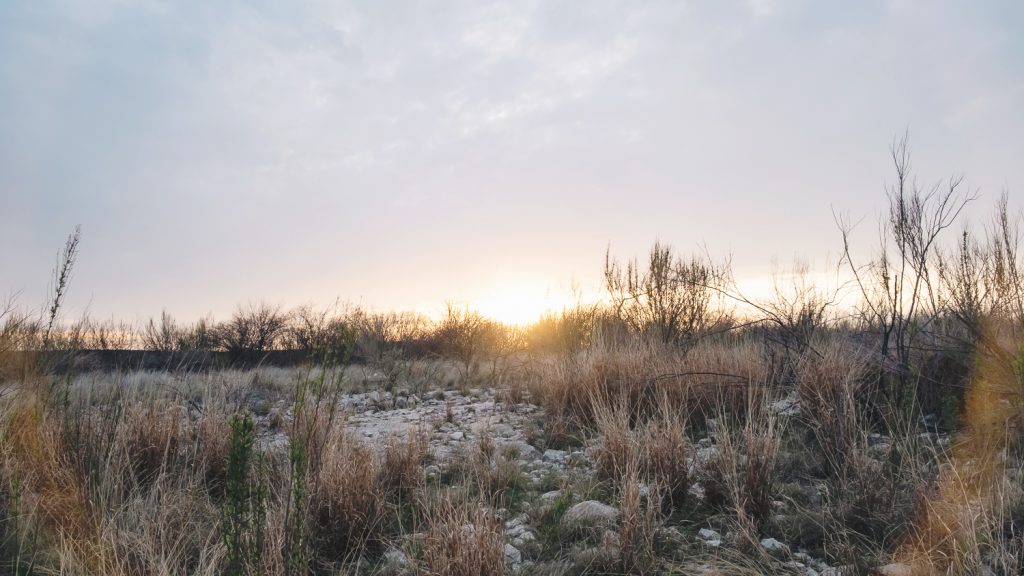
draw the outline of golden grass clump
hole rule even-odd
[[[974,573],[991,564],[1001,566],[1009,573],[1019,573],[1024,567],[1024,547],[1020,539],[1022,509],[1021,470],[1010,457],[1020,444],[1024,422],[1024,409],[1020,399],[1024,388],[1024,358],[1021,347],[1013,340],[1004,340],[978,350],[970,386],[965,396],[964,425],[940,471],[932,497],[922,502],[913,529],[894,555],[896,559],[911,566],[915,574],[952,573]],[[1015,362],[1007,362],[1017,354]]]
[[[749,387],[766,378],[766,364],[756,344],[742,339],[724,339],[700,343],[686,350],[670,347],[656,341],[637,337],[621,342],[599,341],[583,352],[553,363],[542,363],[538,368],[538,375],[529,382],[530,400],[545,407],[549,428],[569,431],[595,428],[602,404],[622,402],[636,417],[653,418],[667,404],[675,412],[689,414],[696,412],[707,413],[722,406],[737,414],[745,413]]]
[[[505,573],[504,537],[502,526],[490,508],[483,502],[456,502],[449,498],[444,498],[428,510],[428,528],[424,539],[422,555],[423,561],[422,572],[423,576],[499,576]]]
[[[661,491],[663,511],[681,507],[686,501],[691,482],[689,466],[690,445],[686,435],[686,420],[685,415],[672,409],[666,401],[657,418],[650,423],[647,430],[646,441],[647,459],[646,466],[653,483]]]
[[[416,490],[422,486],[424,478],[423,473],[423,467],[429,457],[429,438],[425,432],[421,431],[410,431],[403,436],[392,437],[388,439],[382,451],[380,467],[378,473],[380,483],[395,498],[400,501],[409,501],[415,497]]]
[[[803,422],[807,424],[816,444],[830,471],[840,475],[852,452],[862,443],[862,437],[866,434],[861,413],[862,408],[858,396],[869,375],[870,365],[865,355],[844,342],[824,342],[820,348],[820,354],[804,356],[798,364],[795,376],[796,392],[799,399]]]
[[[381,475],[379,465],[371,449],[343,429],[336,429],[331,432],[314,482],[309,504],[309,514],[313,527],[314,546],[323,557],[337,561],[354,560],[366,551],[379,544],[387,507],[384,491],[376,479]]]
[[[752,408],[744,422],[738,425],[730,425],[726,416],[720,416],[715,432],[716,450],[702,470],[703,484],[709,503],[731,511],[743,534],[757,535],[770,518],[778,478],[777,461],[781,443],[782,430],[775,416],[763,409]]]
[[[618,538],[619,553],[618,558],[620,571],[625,574],[651,574],[656,573],[655,535],[661,521],[660,502],[662,498],[658,484],[648,485],[645,495],[641,472],[641,464],[635,456],[627,465],[620,480],[619,508],[620,512]]]

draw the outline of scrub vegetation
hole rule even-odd
[[[780,276],[770,297],[746,297],[733,279],[729,262],[655,243],[647,259],[620,262],[609,248],[603,267],[608,299],[551,313],[529,327],[504,326],[466,307],[450,305],[441,319],[343,306],[285,308],[261,302],[243,304],[228,318],[180,322],[165,312],[140,326],[62,317],[81,239],[76,229],[59,256],[49,300],[35,312],[12,300],[0,307],[0,575],[313,574],[1020,574],[1024,572],[1024,266],[1019,250],[1021,218],[1004,194],[983,228],[965,227],[959,214],[970,201],[958,179],[919,189],[904,139],[892,146],[895,174],[876,245],[860,244],[848,219],[837,217],[844,286],[815,286],[801,262]]]

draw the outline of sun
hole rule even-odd
[[[523,285],[498,288],[476,299],[471,303],[471,307],[488,318],[504,324],[524,326],[537,322],[548,312],[560,310],[571,305],[574,301],[571,294],[554,292],[546,288]]]

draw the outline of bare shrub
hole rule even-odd
[[[576,305],[564,308],[557,312],[547,312],[536,322],[529,326],[524,337],[526,348],[535,353],[573,354],[582,351],[593,343],[601,311],[599,305],[585,305],[578,302]]]
[[[391,353],[397,352],[402,355],[411,353],[413,348],[428,336],[430,323],[427,318],[412,312],[375,312],[357,309],[351,314],[352,321],[358,329],[358,338],[357,342],[361,355],[371,362]]]
[[[947,308],[977,339],[983,337],[982,329],[991,327],[992,318],[1002,317],[1019,326],[1024,325],[1024,273],[1019,250],[1020,238],[1019,226],[1023,216],[1010,214],[1007,196],[1004,192],[997,203],[995,213],[983,239],[978,238],[965,228],[956,249],[940,253],[938,261],[938,273],[943,289],[941,293]]]
[[[828,327],[830,310],[838,299],[838,290],[814,285],[809,276],[809,265],[804,261],[797,259],[789,271],[773,273],[771,293],[768,297],[756,300],[743,295],[738,286],[733,286],[731,296],[756,314],[755,324],[757,331],[763,338],[770,373],[775,382],[785,385],[793,383],[798,365],[806,355],[819,355],[814,346],[815,337],[820,334]]]
[[[606,288],[611,298],[616,315],[635,332],[654,335],[665,343],[691,347],[699,338],[724,322],[728,317],[728,312],[721,302],[721,294],[729,274],[727,264],[715,264],[708,258],[693,256],[688,260],[676,255],[670,246],[654,243],[645,270],[634,260],[628,261],[625,269],[606,252],[604,275]]]
[[[353,321],[340,311],[336,305],[318,310],[309,305],[301,306],[291,311],[283,339],[287,348],[303,351],[308,354],[343,359],[351,355],[355,344],[357,331]]]
[[[105,321],[87,320],[82,345],[85,350],[105,351],[128,350],[133,348],[137,340],[134,325],[124,322],[117,322],[112,319]]]
[[[16,308],[13,297],[0,305],[0,383],[7,379],[24,379],[31,364],[31,350],[36,347],[34,343],[38,341],[39,325],[29,314]]]
[[[443,317],[434,328],[432,338],[441,356],[455,360],[458,364],[460,381],[465,384],[480,381],[495,385],[513,368],[509,361],[523,349],[524,341],[522,331],[516,327],[502,325],[465,306],[459,306],[450,302],[447,306]]]
[[[238,307],[231,319],[217,326],[218,344],[227,352],[233,361],[247,363],[260,360],[265,353],[279,347],[286,332],[288,317],[279,306],[262,303],[249,303],[247,307]]]
[[[844,261],[849,267],[861,296],[862,307],[860,313],[863,320],[877,335],[878,360],[884,367],[874,388],[892,403],[905,402],[912,397],[910,388],[915,381],[913,355],[929,322],[939,311],[935,262],[940,235],[955,222],[965,205],[974,198],[960,193],[962,178],[955,177],[926,189],[919,188],[912,174],[907,135],[893,143],[891,153],[897,181],[887,190],[889,201],[889,215],[881,224],[881,244],[874,258],[863,265],[856,264],[851,252],[851,225],[847,220],[838,219],[844,247]]]
[[[177,344],[178,350],[190,352],[209,351],[215,349],[218,345],[218,340],[219,336],[217,328],[211,317],[201,317],[192,324],[182,327],[179,332],[179,338]]]
[[[182,338],[182,331],[172,316],[165,310],[163,310],[158,323],[151,318],[143,329],[140,337],[142,346],[146,350],[160,352],[171,352],[179,349],[179,345]]]
[[[476,311],[449,303],[445,315],[435,328],[433,336],[442,354],[457,361],[459,365],[461,380],[465,382],[477,379],[480,375],[482,358],[494,336],[494,331],[498,329],[495,323]]]

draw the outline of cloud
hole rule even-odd
[[[626,250],[642,250],[655,235],[686,247],[705,241],[757,261],[810,244],[827,245],[829,204],[870,213],[873,192],[885,177],[885,145],[909,124],[924,172],[951,167],[991,175],[997,187],[1024,179],[1014,155],[1024,120],[1019,106],[1024,55],[1008,4],[983,8],[943,2],[928,10],[882,2],[835,4],[796,2],[511,2],[369,3],[312,1],[277,5],[242,2],[16,0],[0,4],[0,200],[0,240],[26,249],[0,264],[0,274],[17,290],[47,276],[54,246],[70,226],[81,221],[95,258],[81,273],[97,312],[148,312],[159,306],[206,312],[210,302],[306,293],[303,300],[380,295],[380,305],[415,305],[434,294],[457,298],[461,285],[442,272],[458,266],[462,283],[520,265],[586,278],[609,240]],[[400,275],[410,269],[427,276],[410,286]],[[767,232],[757,219],[775,217],[780,227]]]

